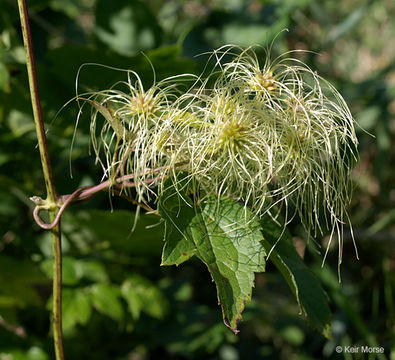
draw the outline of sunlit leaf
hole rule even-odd
[[[125,280],[121,288],[121,292],[128,304],[128,307],[134,319],[138,319],[142,311],[155,318],[159,319],[163,318],[168,308],[168,303],[160,290],[147,279],[141,276],[134,274],[134,275]]]
[[[74,285],[78,283],[82,276],[81,271],[78,271],[77,264],[77,260],[73,258],[69,257],[63,257],[62,262],[62,280],[63,284],[68,285]],[[41,264],[41,268],[47,275],[51,280],[53,276],[53,259],[45,259]]]
[[[259,224],[248,209],[236,202],[226,198],[209,198],[199,208],[187,210],[183,204],[177,212],[177,205],[187,202],[189,188],[182,181],[173,195],[168,194],[172,191],[165,192],[166,196],[160,199],[160,208],[165,215],[167,230],[165,237],[166,242],[162,260],[162,264],[168,265],[181,263],[184,257],[188,258],[194,254],[205,263],[217,287],[218,299],[221,306],[225,324],[234,332],[238,332],[237,326],[245,306],[246,301],[250,300],[254,282],[255,272],[261,272],[265,270],[265,250],[262,244],[262,235]],[[174,190],[174,186],[169,182],[169,188]],[[176,202],[176,196],[182,196]],[[168,209],[165,204],[171,205]],[[172,234],[176,235],[169,238]]]
[[[67,332],[71,330],[78,324],[85,325],[88,321],[91,315],[91,309],[92,311],[91,303],[89,295],[85,292],[83,288],[79,288],[77,289],[64,289],[62,296],[62,307],[63,323],[62,323],[64,331]]]
[[[288,231],[278,224],[277,225],[267,214],[261,221],[264,237],[263,244],[270,255],[270,259],[282,274],[293,292],[300,307],[301,313],[305,314],[312,325],[327,337],[331,337],[331,314],[326,293],[324,292],[318,279],[313,273],[305,264],[297,252],[293,244],[291,236]]]
[[[123,308],[119,298],[120,294],[120,290],[116,287],[111,285],[105,284],[96,284],[90,287],[90,294],[92,302],[95,308],[100,312],[118,321],[122,320],[124,313]]]

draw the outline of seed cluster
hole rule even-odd
[[[284,54],[272,61],[269,50],[265,50],[265,57],[261,63],[253,47],[241,49],[234,46],[225,46],[210,54],[216,64],[208,76],[181,75],[166,79],[145,90],[137,73],[129,72],[125,92],[114,88],[91,95],[86,101],[92,105],[92,141],[98,160],[102,163],[105,176],[110,178],[128,173],[133,174],[139,201],[151,201],[161,189],[164,178],[175,177],[179,171],[187,173],[190,180],[199,184],[198,200],[213,195],[223,195],[242,202],[259,216],[270,210],[273,206],[281,204],[288,210],[288,219],[298,212],[306,228],[321,232],[322,223],[341,238],[343,220],[346,216],[345,207],[350,200],[349,183],[350,166],[356,158],[357,140],[354,129],[354,121],[348,107],[337,90],[303,63]],[[185,91],[180,91],[179,78],[193,79],[193,85]],[[155,175],[156,181],[146,182]]]

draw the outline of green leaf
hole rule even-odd
[[[63,257],[62,262],[62,283],[66,285],[74,285],[78,283],[82,276],[81,272],[78,268],[78,261],[71,257]],[[53,259],[45,259],[40,265],[42,271],[51,279],[53,278]]]
[[[115,116],[113,114],[111,110],[105,106],[104,106],[97,102],[89,99],[82,98],[81,97],[82,101],[89,103],[93,107],[102,115],[112,128],[117,135],[117,136],[126,140],[126,141],[129,140],[129,134],[122,124],[120,120]]]
[[[276,224],[270,216],[266,215],[261,219],[262,230],[264,237],[263,244],[266,248],[266,252],[271,255],[269,258],[279,270],[284,277],[295,296],[300,307],[301,313],[305,314],[313,327],[320,331],[327,338],[331,338],[331,329],[330,325],[331,315],[327,296],[317,278],[309,268],[305,264],[294,247],[290,233],[280,225]]]
[[[233,332],[238,333],[237,325],[245,306],[246,301],[251,300],[251,294],[254,283],[254,273],[265,271],[265,250],[262,244],[262,234],[260,230],[260,225],[248,209],[236,202],[229,199],[212,197],[204,201],[199,208],[194,209],[188,195],[191,189],[185,180],[180,180],[176,187],[173,182],[168,182],[166,189],[160,197],[158,208],[166,222],[165,243],[162,258],[162,265],[179,264],[195,254],[207,267],[217,287],[218,299],[222,309],[224,322]]]
[[[8,282],[9,284],[17,282],[26,285],[33,284],[37,285],[42,284],[47,284],[48,281],[44,274],[40,271],[39,266],[33,262],[29,260],[24,260],[18,259],[2,254],[0,256],[0,281]]]
[[[218,299],[221,306],[225,324],[234,332],[238,333],[237,326],[246,302],[251,299],[252,288],[254,284],[255,272],[263,272],[265,268],[265,250],[261,242],[263,238],[260,229],[259,224],[248,209],[236,202],[226,198],[211,198],[205,202],[201,212],[196,218],[195,222],[191,225],[193,240],[197,248],[197,256],[206,264],[217,287]]]
[[[79,260],[68,256],[64,256],[62,260],[62,283],[65,285],[76,285],[81,279],[85,279],[90,280],[94,282],[108,282],[108,276],[104,266],[101,263],[94,261]],[[53,278],[53,259],[51,258],[49,259],[45,259],[40,265],[42,271],[51,279]]]
[[[71,331],[77,324],[85,325],[89,321],[91,314],[91,304],[90,300],[89,295],[85,293],[84,289],[64,289],[62,297],[62,309],[63,321],[62,323],[64,331],[67,332]]]
[[[24,307],[24,301],[15,297],[16,296],[2,295],[0,293],[0,309],[3,308]]]
[[[164,317],[168,308],[168,303],[160,290],[147,279],[141,276],[134,274],[134,275],[125,280],[121,288],[121,292],[128,304],[128,307],[134,319],[137,320],[140,316],[141,311],[143,311],[152,317],[160,319]]]
[[[121,320],[124,314],[123,310],[122,305],[119,298],[120,293],[119,289],[107,284],[94,284],[90,289],[92,302],[96,309],[100,312],[111,317],[112,318],[119,321]]]
[[[10,90],[9,85],[9,79],[10,77],[9,72],[5,64],[1,62],[0,63],[0,90],[7,92],[11,91]]]
[[[108,282],[109,280],[108,275],[104,266],[104,265],[96,261],[83,261],[79,260],[76,264],[77,272],[81,274],[83,279],[88,279],[94,282]]]
[[[0,358],[2,359],[23,360],[48,360],[49,356],[40,348],[36,346],[35,346],[33,347],[32,347],[27,351],[16,349],[1,351],[0,354]]]
[[[132,285],[130,281],[126,280],[123,284],[121,288],[121,293],[124,298],[127,302],[129,311],[133,318],[135,320],[139,319],[142,310],[144,306],[142,300],[139,295],[135,290]]]
[[[355,26],[359,23],[364,16],[369,10],[369,5],[365,5],[357,8],[350,14],[338,25],[332,27],[331,31],[327,35],[327,40],[330,42],[334,42],[345,34]]]
[[[119,0],[115,7],[113,1],[108,0],[104,0],[97,3],[96,10],[96,34],[100,40],[104,42],[109,47],[120,54],[129,55],[136,51],[149,49],[158,46],[159,41],[162,34],[155,18],[145,3],[140,1]]]
[[[151,215],[140,215],[135,230],[132,232],[135,215],[133,212],[124,210],[114,210],[111,214],[107,211],[90,209],[92,210],[66,213],[63,225],[63,230],[74,246],[76,246],[81,254],[89,254],[97,249],[111,249],[119,253],[142,257],[156,256],[161,249],[162,244],[163,230],[163,226],[154,226],[158,224],[158,218]]]
[[[20,137],[34,131],[35,128],[33,119],[31,115],[15,109],[10,111],[8,118],[8,125],[12,133],[16,137]]]
[[[222,30],[222,36],[226,44],[227,43],[233,43],[238,45],[247,47],[253,43],[265,44],[288,25],[288,21],[287,17],[281,17],[274,25],[268,26],[261,24],[247,24],[239,21],[231,22],[225,25]]]
[[[0,302],[2,307],[12,307],[16,306],[22,308],[26,306],[33,305],[38,306],[42,301],[37,290],[36,285],[48,285],[48,280],[43,273],[39,270],[39,266],[30,260],[17,259],[3,254],[0,257]]]
[[[193,256],[197,249],[191,237],[191,223],[197,214],[191,201],[188,196],[188,192],[192,191],[186,179],[182,179],[177,185],[177,190],[173,180],[168,180],[165,188],[160,197],[158,204],[158,210],[165,221],[165,234],[164,236],[165,244],[163,248],[161,265],[178,265],[184,262]],[[184,195],[183,198],[180,197],[181,191]]]

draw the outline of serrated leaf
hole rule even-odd
[[[267,252],[271,256],[269,258],[282,274],[293,292],[300,307],[302,313],[306,315],[312,326],[321,332],[325,337],[330,338],[331,334],[330,320],[331,314],[326,293],[324,291],[318,279],[313,273],[305,264],[297,252],[293,244],[291,236],[287,230],[283,230],[282,226],[277,224],[267,215],[261,219],[262,230],[264,237],[263,243]]]
[[[226,198],[210,198],[206,202],[192,224],[192,236],[197,249],[197,255],[207,266],[217,287],[218,299],[222,309],[225,324],[234,332],[238,332],[237,327],[246,302],[251,299],[252,288],[254,284],[255,272],[263,272],[265,268],[265,250],[261,242],[263,237],[258,223],[248,209],[236,202]]]
[[[176,186],[172,183],[166,188],[159,201],[159,210],[166,222],[165,244],[162,259],[162,265],[180,264],[195,254],[200,260],[204,262],[211,274],[213,280],[216,284],[219,304],[221,305],[224,322],[233,332],[238,333],[237,325],[245,306],[246,301],[251,300],[251,294],[254,283],[255,272],[261,272],[265,270],[265,250],[261,242],[263,237],[260,231],[260,225],[251,212],[240,204],[224,197],[220,198],[212,197],[204,201],[199,208],[194,208],[188,196],[189,189],[186,181],[181,180]]]
[[[164,237],[165,243],[162,253],[162,260],[161,265],[178,265],[184,262],[193,256],[196,251],[196,248],[190,233],[190,225],[196,215],[196,211],[192,203],[188,197],[188,191],[191,191],[187,181],[183,178],[176,185],[172,180],[168,180],[158,202],[158,210],[165,221],[165,233]]]

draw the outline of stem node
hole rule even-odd
[[[24,45],[26,52],[26,60],[30,92],[37,138],[44,178],[46,186],[47,196],[45,200],[36,196],[30,198],[36,205],[34,212],[37,216],[42,209],[48,209],[51,222],[53,222],[58,216],[59,207],[57,203],[58,197],[55,189],[46,138],[39,95],[33,49],[32,39],[27,9],[26,0],[18,0],[19,15],[21,24]],[[55,354],[57,360],[64,360],[64,356],[62,330],[62,269],[61,246],[61,234],[59,220],[52,229],[53,261],[54,274],[53,279],[53,307],[52,320]]]

